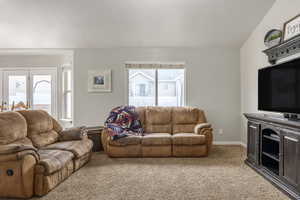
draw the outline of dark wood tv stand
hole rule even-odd
[[[300,121],[289,120],[282,117],[266,115],[264,114],[244,114],[248,120],[248,129],[247,133],[248,137],[247,150],[247,158],[244,162],[251,167],[268,180],[284,192],[290,197],[294,199],[300,199]]]

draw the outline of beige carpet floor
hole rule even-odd
[[[34,198],[44,200],[103,200],[190,200],[239,200],[243,199],[252,200],[265,200],[288,199],[287,197],[267,181],[243,163],[245,156],[245,152],[243,148],[236,146],[214,146],[213,150],[210,156],[206,158],[122,158],[114,159],[108,158],[104,153],[95,153],[90,163],[78,171],[43,198]]]

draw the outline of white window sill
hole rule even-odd
[[[72,123],[72,119],[59,119],[60,122],[67,123]]]

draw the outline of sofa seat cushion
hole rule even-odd
[[[177,133],[172,136],[172,140],[174,145],[198,145],[205,144],[206,142],[206,140],[205,135],[199,135],[192,133]]]
[[[143,136],[142,141],[142,145],[146,145],[144,146],[151,145],[149,146],[156,145],[171,145],[172,141],[171,139],[171,135],[168,133],[153,133],[151,134],[150,134]]]
[[[111,140],[110,138],[109,143],[109,145],[116,146],[122,146],[133,145],[137,145],[141,144],[142,136],[133,136],[135,135],[131,136],[125,137],[115,140]]]
[[[91,151],[93,144],[93,142],[89,139],[85,139],[81,140],[71,141],[58,142],[47,146],[42,149],[56,149],[63,150],[71,152],[75,155],[76,158],[78,158],[86,154]]]
[[[40,165],[44,166],[45,170],[44,174],[51,174],[65,167],[67,163],[73,159],[74,157],[73,153],[69,152],[70,151],[56,150],[47,150],[41,149],[43,150],[39,150],[38,153],[40,155],[40,159],[39,164]]]

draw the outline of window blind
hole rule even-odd
[[[125,65],[126,68],[131,69],[183,69],[185,65],[185,63],[181,62],[175,62],[177,63],[171,62],[173,63],[159,62],[126,62]]]

